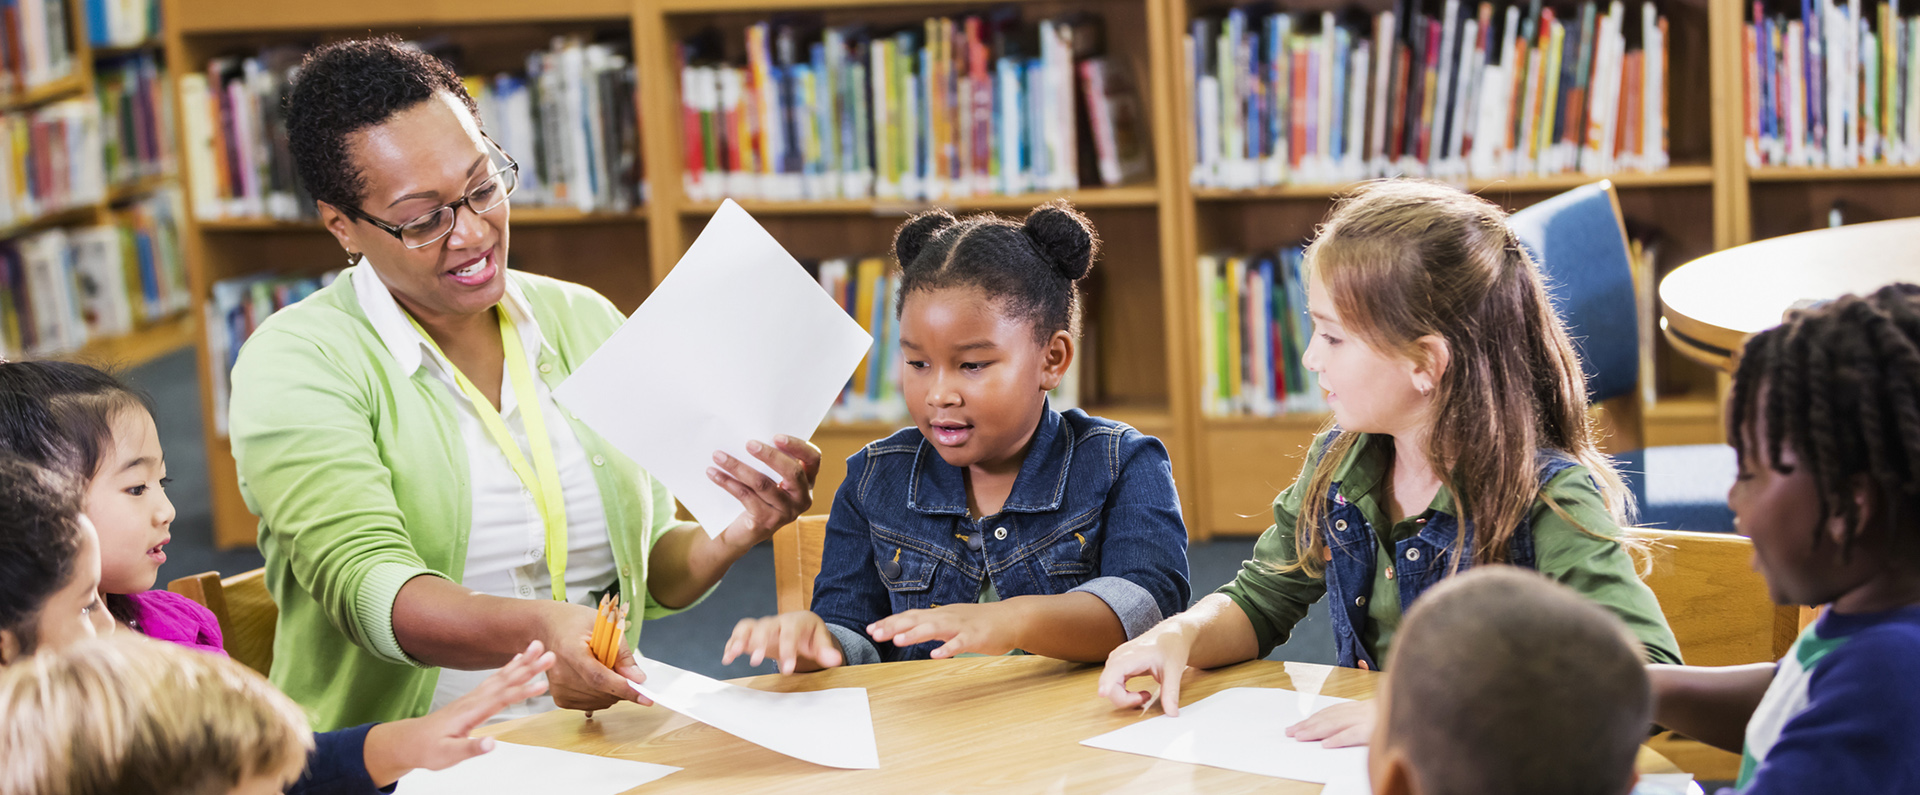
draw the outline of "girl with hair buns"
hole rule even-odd
[[[1123,424],[1074,410],[1055,412],[1047,399],[1073,361],[1080,308],[1079,286],[1097,255],[1098,240],[1088,220],[1061,200],[1034,209],[1022,223],[986,214],[960,220],[940,209],[917,216],[898,229],[894,246],[899,265],[900,384],[915,426],[870,444],[848,459],[848,474],[834,499],[811,610],[740,621],[724,650],[724,663],[748,653],[754,665],[771,657],[785,673],[850,664],[1016,651],[1090,663],[1183,607],[1189,598],[1186,535],[1166,449],[1160,441]]]

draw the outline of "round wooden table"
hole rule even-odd
[[[1730,369],[1735,355],[1748,335],[1780,324],[1783,313],[1799,302],[1829,300],[1847,294],[1864,294],[1895,281],[1920,282],[1920,218],[1859,224],[1771,238],[1709,254],[1675,269],[1658,285],[1666,337],[1679,351],[1720,369]]]
[[[770,751],[669,711],[623,703],[586,719],[580,712],[562,710],[498,724],[481,731],[505,741],[682,767],[681,771],[632,791],[636,793],[923,793],[986,792],[1318,793],[1319,785],[1090,748],[1079,742],[1142,720],[1140,710],[1118,710],[1094,692],[1101,668],[1032,656],[1000,656],[856,666],[789,676],[775,674],[732,680],[736,684],[768,691],[789,692],[845,687],[867,687],[881,765],[877,770],[840,770],[807,763]],[[1279,687],[1358,699],[1372,698],[1379,673],[1299,663],[1254,661],[1211,671],[1190,671],[1182,689],[1188,704],[1226,688],[1241,686]],[[1638,767],[1643,774],[1679,772],[1668,760],[1643,747]],[[1135,680],[1136,689],[1152,681]]]

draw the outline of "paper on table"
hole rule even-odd
[[[742,512],[741,502],[706,477],[715,451],[723,451],[778,480],[781,476],[745,450],[748,440],[771,442],[776,435],[810,438],[873,341],[774,238],[734,202],[727,199],[669,275],[634,314],[554,392],[555,400],[666,485],[710,535],[717,535]]]
[[[443,771],[417,770],[401,778],[399,790],[410,795],[474,795],[478,793],[499,793],[503,795],[522,795],[539,792],[563,792],[575,795],[615,795],[654,781],[680,770],[676,767],[570,752],[544,747],[498,742],[492,752],[465,761]]]
[[[773,751],[824,766],[851,769],[874,769],[880,767],[866,688],[842,688],[810,692],[774,693],[733,685],[649,659],[635,659],[646,676],[646,682],[631,685],[656,704]]]
[[[1683,773],[1675,774],[1641,774],[1632,795],[1700,795],[1702,790],[1690,774]]]
[[[1367,748],[1326,749],[1318,742],[1301,742],[1285,736],[1284,729],[1316,710],[1349,699],[1308,695],[1285,689],[1243,687],[1227,689],[1180,709],[1180,717],[1158,716],[1081,742],[1087,746],[1314,783],[1334,783],[1346,788],[1367,782]]]

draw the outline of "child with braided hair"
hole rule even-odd
[[[1728,405],[1728,435],[1738,455],[1739,477],[1728,496],[1739,530],[1754,541],[1755,562],[1776,603],[1827,607],[1779,662],[1715,668],[1651,665],[1658,723],[1721,748],[1743,750],[1739,795],[1818,792],[1915,792],[1920,784],[1920,685],[1911,674],[1920,654],[1920,286],[1898,283],[1864,297],[1847,296],[1815,309],[1793,312],[1781,326],[1757,334],[1745,345]]]

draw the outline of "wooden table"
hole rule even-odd
[[[1721,369],[1731,369],[1734,356],[1748,335],[1780,324],[1783,313],[1802,300],[1827,300],[1851,293],[1864,294],[1895,281],[1920,282],[1920,219],[1902,219],[1838,227],[1772,238],[1716,252],[1680,266],[1661,281],[1659,288],[1666,339],[1687,355]]]
[[[1318,793],[1322,786],[1085,747],[1078,742],[1143,719],[1139,710],[1117,710],[1094,692],[1101,668],[1030,656],[1003,656],[856,666],[794,676],[769,675],[733,680],[737,684],[763,690],[785,692],[847,687],[867,687],[882,767],[876,770],[840,770],[818,766],[766,750],[664,709],[622,704],[588,718],[575,711],[557,711],[499,724],[481,731],[506,741],[676,766],[685,769],[632,791],[636,793],[814,793],[1095,792]],[[1190,671],[1182,690],[1189,704],[1228,687],[1246,686],[1318,690],[1321,694],[1360,699],[1372,698],[1378,673],[1308,664],[1254,661],[1212,671]],[[1640,772],[1679,772],[1669,761],[1643,746]]]

